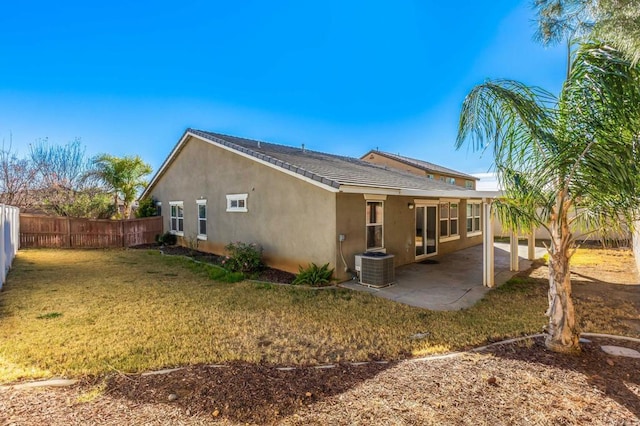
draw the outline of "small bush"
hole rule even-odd
[[[170,245],[168,246],[175,245],[177,242],[177,236],[169,231],[168,231],[164,233],[164,234],[156,236],[156,240],[159,244],[164,245]]]
[[[299,267],[299,272],[294,280],[291,284],[305,284],[313,286],[322,286],[328,284],[335,269],[329,269],[329,264],[327,263],[320,267],[314,263],[312,263],[306,268]]]
[[[135,212],[135,217],[140,218],[153,217],[158,215],[157,200],[152,197],[150,198],[145,198],[139,201],[138,207]]]
[[[236,242],[234,243],[229,243],[224,249],[229,253],[221,262],[222,266],[226,269],[232,272],[241,272],[245,274],[249,274],[257,272],[263,268],[262,255],[263,248],[258,243],[248,243]]]

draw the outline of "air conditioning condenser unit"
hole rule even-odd
[[[377,288],[389,286],[395,282],[394,255],[376,252],[368,252],[355,256],[355,264],[359,279],[359,284]]]

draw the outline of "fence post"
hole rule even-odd
[[[0,204],[0,264],[0,289],[4,284],[6,276],[6,261],[5,238],[5,204]]]
[[[67,247],[70,248],[72,247],[71,230],[71,224],[70,217],[68,216],[66,217],[67,231]]]
[[[125,240],[125,235],[124,228],[125,228],[124,224],[124,220],[120,220],[120,231],[122,243],[122,247],[126,247]]]

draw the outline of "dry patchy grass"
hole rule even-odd
[[[398,358],[460,349],[507,337],[539,332],[545,323],[546,285],[545,281],[520,277],[491,292],[472,309],[454,312],[436,312],[410,307],[362,293],[339,289],[313,290],[248,282],[224,283],[210,279],[221,275],[215,269],[180,258],[162,256],[153,251],[123,250],[32,250],[19,253],[0,299],[0,382],[56,375],[76,376],[104,374],[114,370],[132,372],[189,364],[226,362],[235,360],[291,365]],[[590,331],[612,332],[614,327],[605,320],[590,324]],[[427,339],[417,340],[410,338],[417,333],[429,333]],[[594,303],[594,310],[608,308]]]

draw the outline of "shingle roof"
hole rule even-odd
[[[465,189],[438,181],[424,178],[404,171],[374,164],[355,158],[324,153],[296,147],[286,146],[210,132],[192,129],[188,129],[187,132],[272,164],[335,188],[345,185],[421,190],[449,191],[454,190],[459,191]]]
[[[480,180],[476,177],[432,163],[421,160],[381,151],[373,150],[361,157],[363,159],[372,153],[378,154],[403,163],[423,170],[427,172],[443,174],[459,177],[470,180]]]

